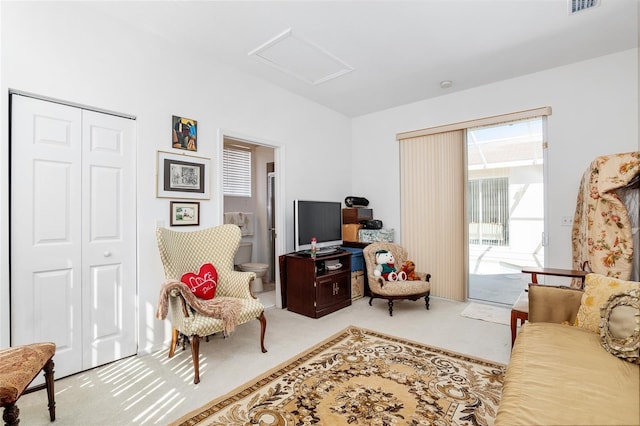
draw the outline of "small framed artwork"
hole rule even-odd
[[[181,154],[175,154],[158,150],[157,161],[157,198],[164,198],[210,199],[210,159]]]
[[[199,225],[200,219],[200,202],[192,202],[170,201],[170,226],[194,226]]]
[[[172,116],[172,148],[181,149],[192,151],[197,151],[197,121],[195,120],[177,116]]]

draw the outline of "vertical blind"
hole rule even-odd
[[[432,295],[459,300],[466,300],[466,257],[467,249],[464,232],[464,194],[466,190],[464,165],[464,130],[450,132],[404,139],[400,144],[401,221],[402,225],[401,237],[402,243],[416,264],[418,269],[432,274]]]
[[[252,172],[251,151],[242,149],[228,148],[223,148],[223,191],[224,195],[232,196],[251,197],[252,195],[251,187],[252,179]]]

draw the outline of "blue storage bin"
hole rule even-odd
[[[364,266],[363,249],[359,248],[346,247],[342,247],[343,249],[352,252],[351,261],[351,271],[364,271]]]

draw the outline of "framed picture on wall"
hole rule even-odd
[[[157,198],[164,198],[210,199],[210,159],[181,154],[175,154],[158,150],[157,157]]]
[[[172,118],[172,148],[181,149],[192,151],[197,151],[197,121],[192,119],[173,115]]]
[[[193,202],[171,201],[170,204],[170,226],[195,226],[200,224],[200,202]]]

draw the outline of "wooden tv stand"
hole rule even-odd
[[[293,253],[285,255],[287,294],[287,310],[314,318],[318,318],[343,308],[351,304],[351,251],[340,251],[336,253],[318,257],[314,259],[307,255]],[[336,261],[342,265],[339,269],[331,270],[325,268],[327,261]]]

